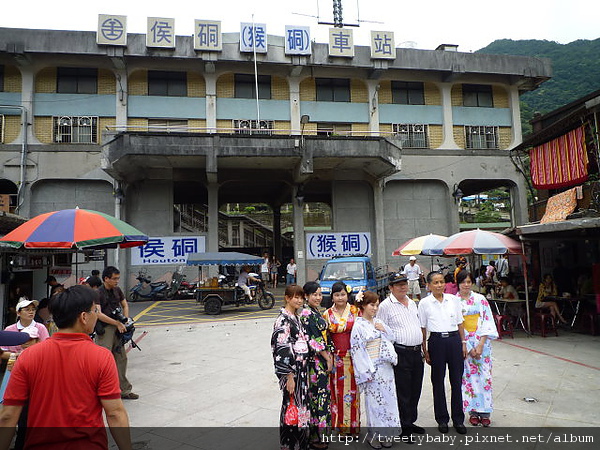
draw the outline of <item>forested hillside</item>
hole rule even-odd
[[[504,39],[495,41],[486,47],[477,51],[478,53],[532,56],[549,58],[552,62],[553,75],[552,79],[544,83],[536,90],[522,96],[522,118],[524,135],[531,131],[529,121],[536,111],[544,114],[586,95],[600,88],[600,39],[592,40],[578,40],[565,45],[545,40],[516,40]]]

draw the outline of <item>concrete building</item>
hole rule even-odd
[[[12,194],[15,212],[26,217],[53,210],[78,206],[114,214],[153,236],[186,234],[176,227],[176,205],[206,205],[208,222],[205,234],[207,251],[219,251],[219,207],[229,202],[266,203],[274,209],[273,244],[266,246],[281,256],[280,206],[293,203],[294,242],[291,251],[298,263],[300,282],[319,271],[324,260],[307,259],[302,204],[320,202],[331,207],[332,232],[370,232],[374,263],[397,267],[400,261],[390,253],[408,238],[427,233],[450,234],[459,230],[456,197],[501,186],[510,188],[513,226],[526,223],[526,184],[509,160],[509,150],[521,143],[519,95],[536,87],[551,76],[550,61],[537,58],[463,53],[455,51],[396,48],[393,60],[372,59],[369,47],[355,46],[352,58],[330,56],[328,44],[313,43],[310,56],[286,55],[284,37],[268,35],[268,51],[256,55],[257,80],[253,53],[240,52],[240,33],[223,33],[220,52],[195,51],[193,37],[177,36],[173,49],[149,48],[144,34],[128,34],[126,46],[97,45],[94,32],[15,29],[1,28],[0,33],[0,117],[3,132],[0,147],[0,194]],[[127,251],[122,250],[118,263],[123,270],[136,273],[138,267],[130,267]]]

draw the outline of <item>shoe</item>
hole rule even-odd
[[[484,427],[489,427],[491,423],[491,421],[488,417],[484,417],[482,418],[481,419],[481,423],[483,426]]]
[[[328,449],[328,445],[327,443],[319,442],[313,442],[309,444],[309,448],[315,450],[326,450]]]
[[[131,392],[127,394],[121,394],[121,398],[124,399],[130,399],[134,400],[135,399],[139,399],[139,395],[132,392]]]
[[[382,445],[377,438],[376,440],[375,437],[371,437],[373,438],[367,440],[367,441],[371,447],[372,448],[377,450],[382,448]]]
[[[385,448],[390,448],[392,447],[392,443],[390,442],[381,442],[382,447]]]
[[[402,431],[402,432],[400,435],[400,436],[402,443],[409,444],[414,444],[415,442],[412,438],[412,434],[409,430],[409,432]]]
[[[425,434],[425,432],[426,432],[424,428],[414,424],[412,424],[411,427],[411,431],[412,433],[421,434]]]
[[[443,423],[438,425],[438,429],[440,433],[448,433],[449,429],[448,425],[447,423]]]
[[[481,419],[477,416],[475,415],[471,415],[469,419],[469,423],[473,426],[478,426],[482,423]]]
[[[462,434],[467,434],[467,430],[464,424],[457,424],[459,425],[454,425],[454,427],[457,433]]]

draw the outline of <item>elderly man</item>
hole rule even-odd
[[[380,305],[376,316],[392,330],[394,337],[394,347],[398,357],[398,361],[394,368],[396,391],[402,429],[403,440],[408,443],[414,442],[411,438],[412,433],[423,434],[425,430],[415,424],[418,412],[418,404],[421,393],[424,369],[424,364],[422,354],[422,333],[416,303],[409,298],[407,294],[409,289],[407,277],[399,273],[391,274],[389,281],[390,294]]]
[[[416,262],[417,258],[414,256],[410,256],[409,263],[404,266],[402,271],[408,280],[408,294],[412,300],[416,297],[419,301],[421,298],[421,294],[420,281],[423,277],[423,273],[421,268]]]
[[[25,447],[29,449],[59,449],[69,448],[108,449],[108,443],[102,414],[103,410],[112,435],[120,450],[131,448],[128,416],[121,399],[117,369],[113,358],[109,351],[94,344],[88,335],[92,332],[98,317],[97,295],[90,287],[78,285],[70,288],[52,299],[49,307],[59,331],[46,340],[23,351],[14,366],[4,397],[4,405],[0,413],[0,450],[8,449],[14,432],[14,428],[24,405],[29,402],[28,426]]]

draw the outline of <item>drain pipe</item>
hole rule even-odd
[[[17,193],[17,205],[15,209],[15,213],[19,214],[22,203],[23,205],[24,190],[26,182],[26,168],[27,146],[27,110],[24,106],[8,105],[0,105],[0,109],[17,109],[21,111],[22,129],[22,145],[20,163],[20,181]]]

